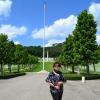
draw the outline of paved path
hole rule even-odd
[[[48,74],[41,74],[29,73],[29,74],[11,79],[5,80],[0,80],[0,100],[52,100],[50,93],[49,95],[49,90],[48,90],[49,88],[47,84],[46,82],[45,84],[45,79],[47,75]],[[84,84],[80,82],[82,81],[67,81],[67,82],[64,86],[65,90],[64,91],[63,100],[100,100],[100,80],[93,81],[92,79],[92,81],[88,81]]]

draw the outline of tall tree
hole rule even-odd
[[[14,55],[15,53],[15,64],[19,65],[18,66],[18,72],[20,72],[20,66],[23,62],[23,50],[24,50],[22,46],[23,45],[16,45],[16,49]]]
[[[0,34],[0,60],[1,70],[1,74],[3,74],[3,66],[6,62],[7,60],[7,56],[8,52],[6,51],[8,51],[6,47],[8,42],[8,36],[3,34]]]
[[[6,64],[8,64],[8,69],[10,73],[11,71],[11,65],[14,64],[14,60],[15,58],[14,54],[15,50],[15,46],[13,41],[8,41],[7,46],[6,44],[7,52],[8,52],[6,58],[7,56]]]
[[[37,63],[38,63],[38,57],[36,57],[32,55],[28,55],[29,60],[28,58],[28,64],[30,68],[31,70],[33,66],[33,65]]]
[[[74,44],[73,40],[73,36],[71,35],[69,35],[67,39],[66,37],[66,41],[64,43],[64,50],[63,50],[65,58],[66,65],[71,67],[72,69],[73,74],[74,72],[74,68],[75,64],[74,59],[74,53],[73,42]]]
[[[75,47],[75,51],[78,55],[79,56],[81,61],[85,63],[83,64],[85,64],[87,69],[87,73],[89,74],[89,63],[90,65],[92,58],[93,60],[93,53],[97,50],[96,35],[96,30],[97,32],[96,25],[97,27],[95,20],[94,22],[94,18],[93,15],[88,13],[87,10],[86,10],[82,11],[82,13],[78,16],[78,20],[74,31],[73,30],[74,41]]]

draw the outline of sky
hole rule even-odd
[[[77,22],[77,17],[82,11],[86,9],[89,13],[93,14],[95,19],[97,22],[97,31],[96,35],[97,39],[97,43],[100,44],[100,13],[99,15],[100,9],[100,0],[4,0],[0,0],[0,33],[3,33],[8,35],[9,40],[13,40],[15,44],[21,44],[24,46],[42,46],[43,42],[44,26],[44,1],[46,2],[46,9],[45,27],[45,46],[52,46],[52,44],[65,42],[66,37],[70,34],[71,34],[75,27],[75,25]]]

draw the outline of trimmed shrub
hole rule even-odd
[[[96,79],[100,79],[100,74],[92,74],[84,76],[86,77],[86,80],[91,80]]]
[[[23,72],[22,74],[22,72],[20,73],[14,72],[16,73],[12,73],[0,75],[0,79],[7,79],[16,77],[24,75],[25,75],[27,74]]]
[[[88,80],[100,79],[100,74],[91,74],[87,75],[79,74],[64,74],[65,80],[81,80],[83,75],[84,77],[85,75],[85,79]]]

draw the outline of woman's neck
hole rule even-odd
[[[59,75],[59,71],[57,71],[53,70],[53,73],[57,75],[58,77]]]

